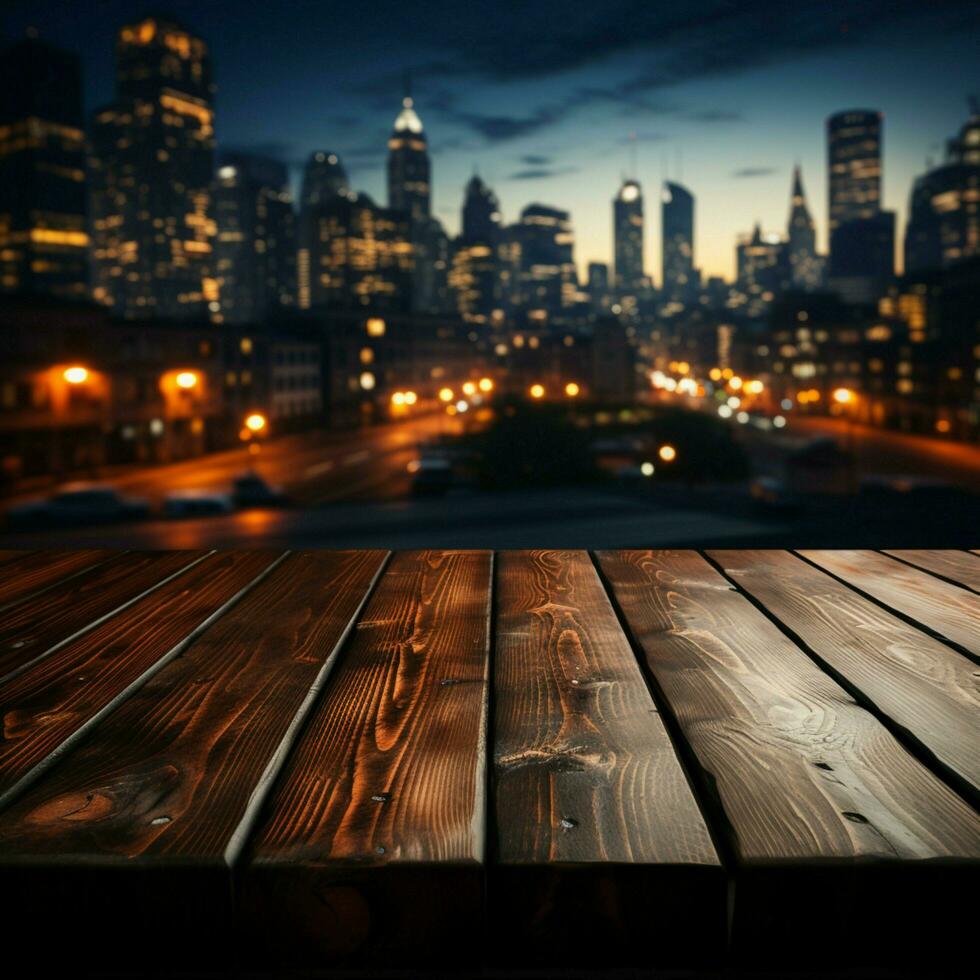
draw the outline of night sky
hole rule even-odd
[[[647,196],[647,270],[659,282],[659,179],[680,179],[697,195],[695,259],[707,274],[734,275],[734,238],[760,220],[765,231],[784,231],[793,163],[801,162],[821,251],[826,249],[825,117],[842,108],[874,108],[884,111],[884,200],[899,213],[900,236],[911,180],[967,119],[966,95],[980,92],[980,3],[966,2],[686,2],[611,0],[521,3],[444,0],[378,2],[174,0],[162,7],[114,0],[4,0],[3,30],[8,41],[35,25],[43,38],[83,55],[88,111],[113,99],[113,35],[120,24],[158,8],[170,12],[209,42],[218,90],[216,104],[218,144],[275,154],[299,167],[314,148],[339,152],[355,186],[384,203],[384,156],[407,69],[433,155],[434,211],[452,234],[458,230],[462,187],[475,168],[498,191],[507,222],[533,200],[572,210],[578,263],[611,260],[611,200],[630,162],[628,133],[636,132],[637,173]]]

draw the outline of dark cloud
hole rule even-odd
[[[710,110],[704,110],[685,113],[682,118],[692,121],[706,123],[727,122],[740,121],[744,118],[741,112],[729,110],[708,109]]]
[[[732,171],[731,176],[737,178],[750,178],[768,176],[777,173],[777,169],[769,167],[746,167]]]
[[[541,166],[550,164],[552,161],[552,157],[547,155],[531,153],[522,155],[518,158],[521,162],[529,166]]]
[[[505,179],[511,181],[520,181],[545,179],[572,173],[578,172],[579,167],[545,167],[529,168],[517,171],[508,175]]]

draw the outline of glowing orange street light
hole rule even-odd
[[[398,391],[391,395],[391,401],[394,406],[403,406],[406,402],[406,397],[404,392]]]
[[[539,384],[535,384],[530,387],[529,392],[530,396],[535,399],[541,399],[545,394],[545,389],[543,385]]]
[[[754,395],[761,394],[764,389],[764,383],[758,380],[752,380],[745,383],[744,388],[747,394]]]
[[[477,385],[473,382],[465,382],[462,386],[463,393],[468,396],[471,396],[475,394],[477,390]]]
[[[245,426],[251,433],[258,433],[264,430],[267,425],[267,421],[264,415],[257,413],[253,413],[246,417],[245,422]]]
[[[447,387],[444,387],[439,391],[438,396],[441,401],[447,403],[453,401],[454,397],[454,393],[452,389]]]
[[[405,404],[410,406],[416,404],[417,400],[417,392],[409,390],[404,393],[404,398]]]
[[[847,388],[842,387],[834,390],[832,396],[834,401],[841,405],[851,404],[856,398],[855,392]]]
[[[197,384],[199,379],[197,374],[192,371],[184,371],[178,373],[175,378],[175,383],[179,388],[187,390],[194,388]]]
[[[574,382],[570,382],[565,385],[565,394],[569,397],[577,397],[581,390],[579,385]]]
[[[743,383],[742,379],[738,376],[734,376],[729,379],[729,385],[733,390],[738,390],[742,387]]]
[[[79,366],[72,366],[65,369],[63,373],[64,380],[70,384],[76,385],[81,384],[88,380],[90,373],[85,367]]]
[[[677,454],[675,448],[669,444],[665,444],[659,448],[658,455],[661,460],[668,463],[675,460]]]
[[[488,376],[480,379],[478,386],[481,392],[488,393],[494,389],[494,383]]]

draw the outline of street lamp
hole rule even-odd
[[[574,382],[570,382],[565,385],[565,394],[569,397],[573,398],[578,396],[581,390],[579,385]]]
[[[671,444],[665,444],[659,448],[658,455],[661,460],[668,463],[674,461],[677,455],[676,449]]]
[[[529,390],[530,396],[535,399],[540,399],[544,397],[545,393],[545,389],[543,385],[536,383],[531,386]]]
[[[65,369],[62,376],[67,383],[74,385],[82,384],[87,381],[90,375],[88,369],[82,366],[72,366]]]
[[[198,375],[192,371],[183,371],[176,374],[175,382],[178,387],[185,390],[189,390],[195,387],[198,383]]]
[[[267,421],[264,415],[260,413],[252,413],[245,418],[245,427],[253,433],[258,433],[264,430],[267,425]]]

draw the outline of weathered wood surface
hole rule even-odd
[[[397,554],[386,569],[296,747],[285,776],[267,805],[267,818],[257,832],[245,876],[246,938],[259,941],[278,963],[305,956],[329,963],[356,953],[394,964],[425,949],[431,957],[473,956],[473,925],[481,920],[485,827],[485,750],[492,557],[489,552],[422,551]]]
[[[34,601],[20,603],[0,613],[0,683],[15,669],[19,670],[39,656],[43,656],[59,643],[63,643],[140,596],[203,557],[201,553],[173,552],[133,552],[118,554],[68,579],[57,582]]]
[[[254,580],[275,556],[259,552],[229,552],[209,557],[137,603],[0,686],[0,711],[4,724],[4,737],[0,745],[0,804],[5,804],[56,750],[110,710],[131,686],[147,679],[147,674],[214,614]]]
[[[658,960],[692,938],[685,924],[697,921],[701,952],[720,948],[725,928],[725,895],[720,862],[690,786],[631,649],[587,552],[538,551],[503,553],[498,559],[496,616],[494,785],[496,829],[498,935],[536,943],[540,957],[580,960],[594,954],[609,964],[637,956],[636,939]],[[584,933],[596,945],[588,952],[579,940]]]
[[[85,550],[81,551],[40,551],[27,553],[11,562],[5,563],[0,569],[0,610],[44,591],[45,589],[111,557],[113,552],[102,550]]]
[[[847,551],[801,550],[799,554],[892,609],[907,616],[958,645],[972,655],[980,657],[980,631],[976,627],[980,620],[980,596],[941,580],[923,571],[919,571],[889,557],[868,551]]]
[[[900,746],[876,718],[860,706],[696,552],[600,552],[600,562],[650,669],[700,766],[701,781],[714,794],[716,823],[725,827],[737,874],[732,940],[740,953],[768,942],[773,950],[790,951],[812,933],[812,921],[829,906],[839,909],[834,921],[835,949],[874,959],[925,955],[914,939],[939,926],[935,918],[969,927],[947,875],[974,876],[980,851],[980,819],[970,806]]]
[[[980,557],[972,553],[951,549],[917,550],[887,549],[885,553],[950,580],[975,592],[980,592]]]
[[[976,665],[939,641],[913,627],[807,563],[786,552],[766,550],[707,552],[736,584],[751,595],[825,663],[900,728],[906,731],[972,789],[975,803],[980,797],[980,691]]]
[[[214,930],[231,923],[231,871],[264,796],[285,759],[292,739],[383,563],[384,552],[308,552],[290,556],[272,569],[228,612],[109,716],[49,774],[0,816],[0,854],[15,855],[17,866],[45,867],[56,861],[69,873],[58,882],[50,871],[42,879],[46,893],[68,894],[79,881],[92,884],[84,907],[60,910],[83,932],[103,921],[124,922],[127,943],[152,943],[156,927],[145,930],[129,913],[134,904],[146,920],[150,908],[174,931],[166,957],[194,954],[194,947],[178,938],[197,927],[191,917],[203,914]],[[92,868],[127,869],[125,875],[95,880]],[[183,868],[177,891],[163,885],[174,866]]]

